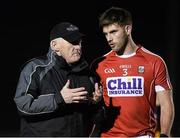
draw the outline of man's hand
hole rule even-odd
[[[93,92],[93,97],[92,98],[93,102],[97,103],[97,102],[101,100],[103,92],[102,86],[98,86],[98,83],[95,83],[95,92]]]
[[[69,87],[70,83],[69,79],[67,82],[60,92],[66,104],[67,102],[67,104],[74,103],[79,103],[85,100],[87,100],[87,96],[88,92],[84,90],[86,89],[83,87],[70,89]]]

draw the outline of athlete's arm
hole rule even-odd
[[[170,136],[170,133],[174,118],[174,106],[173,102],[172,91],[170,90],[163,90],[165,91],[157,92],[157,101],[155,101],[159,104],[160,108],[160,123],[161,133]]]

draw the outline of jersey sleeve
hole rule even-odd
[[[164,90],[168,90],[172,89],[172,84],[171,86],[170,78],[168,72],[168,70],[166,64],[163,59],[159,57],[156,62],[155,65],[155,88],[156,92],[159,92]]]

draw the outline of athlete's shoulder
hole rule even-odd
[[[143,47],[140,47],[138,52],[145,58],[149,61],[152,61],[163,60],[162,57],[154,52],[151,51]]]

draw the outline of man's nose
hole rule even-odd
[[[108,42],[112,41],[112,37],[109,33],[106,37],[106,38]]]
[[[77,44],[72,46],[75,48],[76,49],[81,49],[81,44]]]

